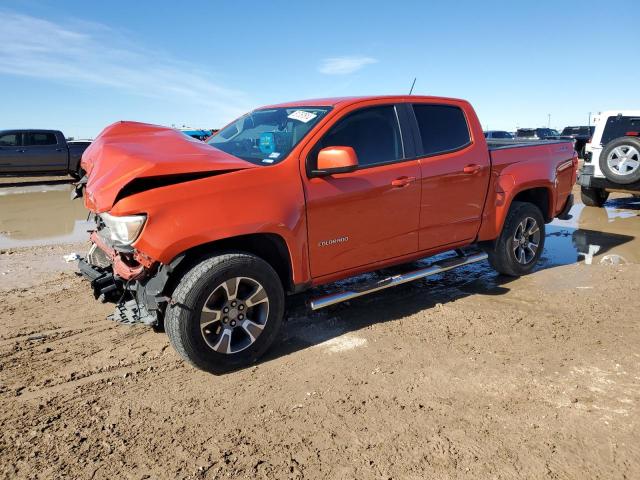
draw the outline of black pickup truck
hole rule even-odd
[[[17,130],[0,130],[0,175],[63,174],[69,174],[76,178],[80,178],[80,160],[85,149],[90,145],[90,141],[71,141],[67,142],[62,132],[55,130],[15,129]]]
[[[560,140],[571,139],[574,141],[574,147],[580,158],[585,158],[585,147],[594,133],[595,127],[593,126],[570,126],[564,128],[559,138]]]

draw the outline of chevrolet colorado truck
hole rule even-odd
[[[361,274],[443,253],[445,259],[419,269],[311,299],[309,308],[316,309],[487,258],[496,271],[516,277],[531,272],[543,251],[546,224],[556,217],[566,217],[573,200],[571,190],[576,178],[577,158],[570,141],[488,145],[474,110],[468,102],[450,98],[407,96],[312,99],[260,108],[240,117],[203,143],[166,127],[123,121],[107,127],[83,155],[82,166],[87,173],[76,187],[96,220],[88,255],[79,261],[80,270],[91,282],[96,298],[117,302],[113,319],[125,323],[142,323],[165,329],[174,348],[192,365],[211,372],[221,372],[254,362],[275,340],[284,316],[286,295]]]
[[[80,162],[83,153],[91,141],[67,141],[62,133],[57,130],[0,130],[0,175],[51,174],[68,174],[76,178],[81,177]]]

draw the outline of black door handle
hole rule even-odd
[[[23,153],[27,150],[21,149],[17,149],[16,152],[21,153]]]

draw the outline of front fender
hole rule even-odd
[[[301,186],[298,182],[292,182],[284,169],[262,167],[214,177],[209,177],[145,191],[122,199],[114,207],[110,213],[117,215],[143,213],[147,214],[147,221],[138,239],[133,245],[135,249],[164,264],[168,263],[178,255],[195,247],[221,240],[245,235],[266,233],[277,235],[283,239],[289,253],[293,280],[296,284],[308,282],[309,276],[304,198]]]

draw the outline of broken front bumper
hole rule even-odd
[[[171,272],[181,262],[182,256],[169,265],[164,265],[155,263],[148,268],[123,255],[107,245],[97,233],[93,232],[91,236],[92,246],[86,258],[80,258],[78,262],[79,273],[90,282],[95,298],[103,302],[112,302],[116,303],[115,311],[109,318],[119,323],[130,324],[140,323],[157,327],[162,325],[165,308],[170,299],[164,295],[164,290]]]
[[[123,283],[114,277],[113,273],[109,267],[103,268],[92,265],[83,258],[79,258],[78,263],[79,273],[88,280],[89,280],[93,289],[95,298],[103,302],[116,301],[123,296],[124,290]]]

